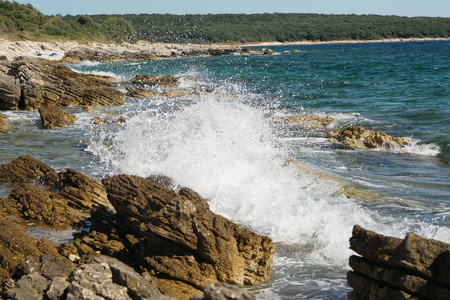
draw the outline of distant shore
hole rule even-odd
[[[280,46],[303,45],[329,44],[348,44],[371,43],[381,43],[404,42],[416,42],[439,41],[450,41],[450,38],[398,38],[394,39],[390,39],[368,40],[348,40],[326,41],[307,41],[285,42],[271,42],[249,43],[235,43],[225,44],[228,45],[240,47],[275,46]]]

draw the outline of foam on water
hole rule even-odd
[[[155,113],[155,110],[145,111],[130,118],[127,125],[113,134],[109,133],[89,146],[88,150],[97,155],[114,169],[114,173],[127,173],[145,177],[154,174],[162,174],[173,178],[178,184],[192,188],[208,200],[212,210],[260,233],[272,237],[275,242],[301,245],[308,258],[315,262],[345,266],[351,253],[348,249],[348,241],[353,226],[357,224],[395,235],[408,230],[412,225],[432,237],[448,234],[449,230],[425,224],[417,224],[407,219],[396,221],[385,217],[381,223],[379,214],[363,208],[355,202],[343,196],[332,196],[338,187],[335,183],[313,173],[306,172],[295,164],[288,164],[286,158],[288,150],[280,141],[261,110],[237,101],[223,101],[206,96],[202,101],[172,113]],[[378,225],[383,223],[392,224],[387,226]],[[397,222],[393,231],[392,222]]]

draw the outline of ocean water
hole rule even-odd
[[[127,97],[125,106],[93,108],[87,112],[78,107],[65,108],[78,116],[77,125],[57,130],[41,130],[38,112],[5,112],[12,133],[3,136],[0,145],[0,164],[27,153],[59,170],[70,166],[97,178],[123,173],[145,176],[160,174],[170,176],[178,185],[191,187],[207,199],[213,211],[274,240],[276,247],[271,280],[267,283],[247,289],[258,299],[345,299],[349,288],[346,284],[349,256],[354,253],[348,248],[352,227],[357,224],[380,233],[400,237],[411,231],[428,238],[450,242],[450,42],[419,42],[415,43],[384,43],[269,47],[276,55],[197,57],[144,61],[104,63],[85,62],[70,65],[75,71],[113,75],[120,79],[119,88],[124,91],[135,74],[177,75],[182,77],[181,90],[210,90],[215,92],[174,98],[154,97],[140,99]],[[335,147],[327,141],[323,129],[275,124],[274,117],[304,113],[322,116],[331,116],[336,119],[327,129],[336,129],[356,125],[413,140],[411,145],[398,150],[346,150]],[[111,119],[123,116],[129,120],[123,125],[92,125],[91,120],[95,115]],[[0,196],[8,195],[10,187],[2,185]]]

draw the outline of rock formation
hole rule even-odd
[[[142,259],[157,279],[158,287],[166,294],[180,298],[185,298],[189,295],[200,290],[209,282],[219,281],[237,284],[256,284],[269,280],[272,257],[274,250],[273,242],[268,238],[260,236],[248,230],[242,230],[239,226],[224,218],[211,212],[206,201],[193,191],[184,187],[177,192],[168,189],[151,180],[133,176],[122,175],[103,180],[108,192],[108,198],[118,213],[126,218],[121,222],[123,231],[139,233],[145,240],[136,241]]]
[[[178,78],[171,75],[162,76],[156,75],[137,74],[139,75],[137,75],[131,79],[131,83],[143,86],[150,87],[178,87],[179,85]]]
[[[12,61],[0,61],[0,110],[12,110],[25,109],[30,110],[37,109],[44,106],[59,106],[78,105],[101,106],[120,105],[124,103],[124,95],[116,89],[111,77],[77,73],[69,69],[68,67],[44,60],[35,58],[18,57]]]
[[[54,129],[59,127],[63,127],[69,125],[75,125],[76,116],[72,114],[62,111],[59,107],[55,106],[47,106],[45,107],[41,107],[37,110],[39,110],[40,118],[44,129]]]
[[[4,119],[8,118],[7,117],[6,115],[2,114],[0,114],[0,132],[4,132],[8,130],[9,129],[7,125],[5,124]]]
[[[322,117],[315,115],[299,114],[301,115],[281,116],[277,116],[273,119],[275,123],[284,124],[297,124],[305,128],[309,128],[315,129],[313,128],[323,129],[327,127],[332,123],[336,121],[335,119],[329,116]]]
[[[351,256],[350,265],[353,270],[347,274],[348,285],[354,289],[347,298],[351,300],[378,299],[428,299],[439,300],[450,299],[450,245],[439,241],[423,238],[411,232],[403,239],[384,236],[357,226],[353,230],[353,235],[350,240],[350,248],[362,256]]]
[[[351,126],[345,129],[332,131],[328,133],[328,140],[332,143],[342,143],[345,148],[354,150],[367,148],[372,149],[376,148],[391,149],[397,149],[405,146],[410,144],[409,140],[405,138],[396,138],[384,133],[380,132],[374,132],[366,129],[362,127],[355,126]]]
[[[0,166],[0,181],[11,183],[17,182],[21,183],[25,182],[32,183],[46,184],[50,186],[56,186],[57,180],[57,175],[56,171],[44,163],[37,160],[29,156],[25,155],[13,160],[9,163]]]
[[[269,280],[274,246],[272,241],[211,212],[206,201],[187,187],[174,192],[172,179],[162,176],[156,176],[146,179],[134,176],[122,175],[104,179],[103,184],[71,168],[58,174],[48,166],[27,156],[23,156],[5,165],[0,166],[0,175],[5,174],[2,180],[21,183],[12,190],[8,198],[0,198],[0,283],[3,287],[2,295],[8,299],[75,299],[88,298],[95,295],[102,299],[170,299],[159,292],[180,299],[187,299],[205,289],[205,294],[192,299],[251,299],[248,295],[234,287],[224,284],[206,285],[219,282],[243,285],[257,284]],[[72,242],[65,242],[56,246],[44,238],[38,241],[26,234],[27,227],[37,225],[54,228],[78,227],[81,221],[90,225],[88,230],[74,232]],[[30,184],[30,182],[48,185],[52,191]],[[97,257],[104,254],[110,257]]]

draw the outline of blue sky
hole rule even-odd
[[[450,17],[450,0],[444,0],[365,0],[262,0],[160,0],[43,0],[15,0],[23,5],[29,3],[46,15],[62,14],[60,15],[95,14],[156,13],[183,14],[232,13],[271,13],[276,12],[340,14],[375,14],[384,15],[415,16]]]

